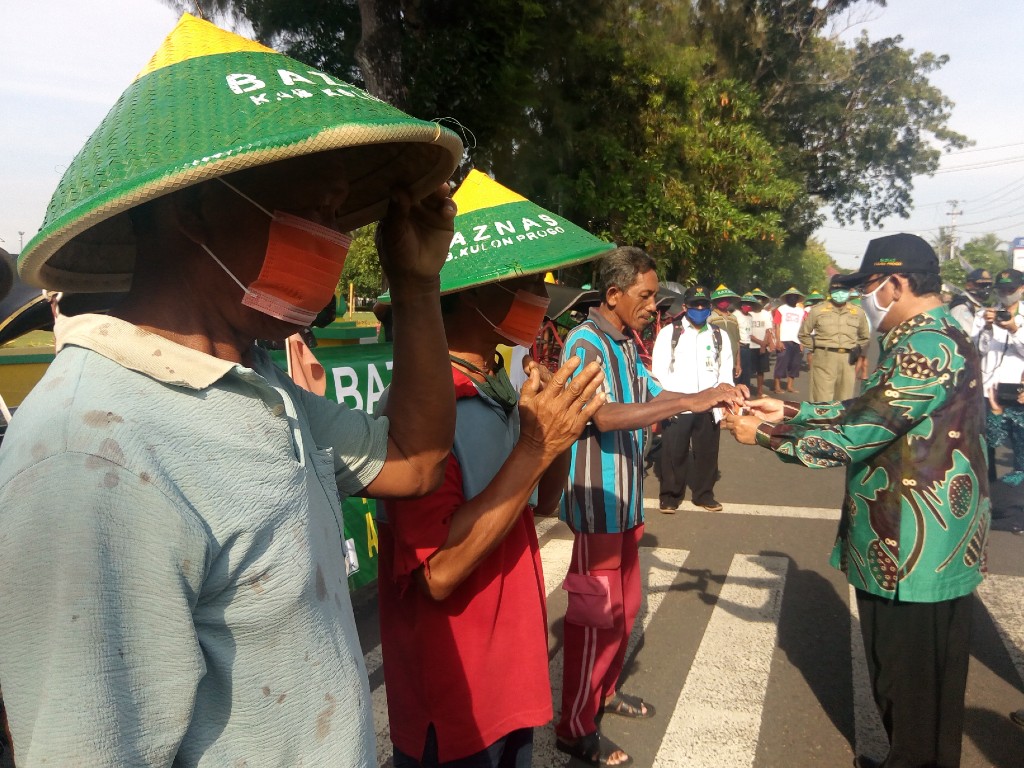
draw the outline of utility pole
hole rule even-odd
[[[951,220],[949,235],[950,239],[948,260],[953,260],[956,255],[956,246],[957,242],[956,227],[957,218],[964,212],[958,206],[959,201],[955,200],[948,201],[951,210],[947,213]]]
[[[19,256],[23,249],[23,241],[24,231],[18,231],[19,237]]]

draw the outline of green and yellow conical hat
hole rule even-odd
[[[329,150],[347,149],[351,157],[350,196],[339,223],[343,229],[353,229],[383,217],[393,188],[406,187],[418,200],[449,178],[463,155],[460,137],[434,123],[415,119],[355,87],[264,46],[185,13],[148,64],[124,92],[70,164],[50,202],[40,231],[25,247],[18,270],[29,284],[64,291],[115,291],[129,288],[135,257],[134,236],[126,210],[181,188],[243,169]]]
[[[459,208],[454,223],[455,231],[447,259],[440,272],[441,293],[445,294],[510,278],[545,272],[591,260],[616,246],[598,238],[560,216],[533,203],[521,195],[503,186],[480,171],[472,170],[452,197]],[[381,300],[390,301],[386,293]]]

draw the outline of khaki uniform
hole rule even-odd
[[[799,331],[799,341],[805,348],[814,351],[811,366],[810,402],[828,402],[853,398],[855,382],[855,365],[849,362],[850,351],[858,347],[862,355],[866,353],[866,346],[870,338],[869,325],[866,316],[861,308],[848,302],[839,307],[829,300],[813,307],[804,318]]]
[[[726,334],[729,340],[733,355],[733,361],[739,360],[739,344],[740,332],[738,322],[731,312],[722,313],[717,308],[712,310],[707,322],[711,324],[717,326]]]

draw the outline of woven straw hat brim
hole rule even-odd
[[[127,290],[135,263],[135,238],[127,211],[143,203],[200,182],[253,167],[332,150],[351,151],[350,196],[338,222],[342,229],[353,229],[383,217],[394,188],[407,188],[415,198],[423,197],[449,178],[463,155],[460,137],[438,125],[411,117],[360,90],[276,52],[186,15],[165,41],[148,68],[124,92],[69,166],[51,201],[41,230],[26,246],[18,265],[23,280],[35,286],[72,292]]]

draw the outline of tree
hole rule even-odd
[[[950,102],[927,79],[947,59],[902,49],[900,38],[846,44],[826,32],[836,18],[858,4],[885,5],[882,0],[480,0],[203,0],[202,5],[248,18],[260,39],[312,64],[339,73],[416,116],[443,119],[464,132],[469,148],[467,165],[492,173],[504,184],[611,241],[642,246],[656,257],[663,275],[686,282],[727,272],[770,275],[775,260],[785,268],[820,223],[819,208],[827,203],[840,221],[872,224],[910,209],[913,175],[934,171],[941,153],[930,142],[949,147],[965,146],[966,138],[948,129]]]
[[[965,262],[973,269],[987,269],[994,277],[997,272],[1010,267],[1009,255],[1003,243],[997,235],[991,233],[971,239],[962,248],[960,254]],[[940,266],[940,273],[944,282],[958,286],[964,286],[967,271],[958,259],[944,261]],[[949,229],[941,228],[933,244],[937,248],[945,240],[948,248]]]
[[[935,172],[942,152],[931,144],[932,140],[948,151],[969,145],[966,137],[947,128],[953,103],[928,81],[928,75],[945,65],[949,57],[903,49],[901,37],[872,41],[864,34],[851,46],[825,34],[830,24],[857,4],[859,0],[698,0],[694,28],[717,52],[712,68],[749,83],[761,96],[762,127],[804,184],[806,193],[830,206],[836,219],[847,224],[859,219],[867,228],[892,215],[908,216],[912,203],[913,176]],[[795,232],[817,224],[813,219],[791,222]],[[868,4],[885,6],[885,0],[866,0]]]

